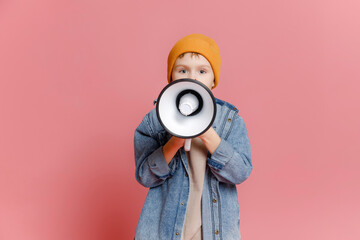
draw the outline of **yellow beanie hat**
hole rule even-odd
[[[202,34],[191,34],[184,37],[177,42],[173,47],[169,54],[168,59],[167,77],[170,84],[171,80],[171,77],[174,64],[179,55],[188,52],[194,52],[198,53],[202,55],[210,62],[212,69],[214,73],[215,80],[213,89],[215,88],[219,81],[220,75],[220,69],[221,63],[220,52],[219,48],[214,40]]]

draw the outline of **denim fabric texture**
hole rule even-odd
[[[159,123],[155,108],[146,114],[139,126],[135,129],[134,143],[136,170],[136,179],[140,184],[149,189],[136,229],[135,240],[180,240],[186,212],[187,202],[189,194],[189,170],[185,150],[181,147],[168,165],[165,160],[162,151],[162,147],[171,137]],[[216,117],[212,126],[221,138],[220,144],[213,154],[208,153],[204,184],[202,195],[202,224],[204,240],[237,240],[241,239],[239,224],[240,216],[236,184],[240,184],[248,178],[252,170],[250,143],[243,118],[238,115],[238,109],[231,104],[216,98],[217,112]]]

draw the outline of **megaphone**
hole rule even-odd
[[[215,119],[216,113],[216,102],[211,90],[199,81],[191,79],[185,78],[173,81],[164,87],[157,99],[156,112],[160,123],[164,128],[168,132],[172,135],[181,138],[185,138],[184,150],[189,151],[191,144],[191,139],[201,135],[211,127]]]

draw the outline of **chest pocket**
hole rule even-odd
[[[221,136],[226,140],[228,137],[231,131],[233,124],[234,119],[235,121],[235,117],[237,113],[236,111],[231,111],[231,109],[228,113],[226,118],[225,118],[223,123],[224,123],[221,130]]]

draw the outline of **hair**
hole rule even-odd
[[[196,52],[186,52],[181,54],[177,57],[179,58],[183,58],[186,53],[191,53],[191,57],[195,56],[194,55],[198,57],[201,55],[202,54],[200,54]]]

